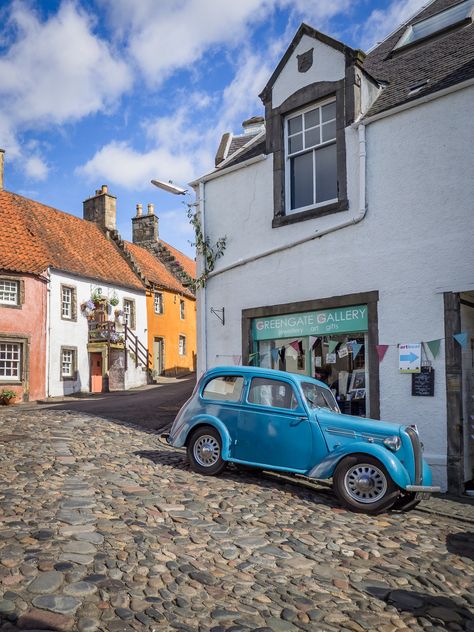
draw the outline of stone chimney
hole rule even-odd
[[[101,189],[95,191],[95,195],[87,199],[83,203],[83,215],[84,219],[97,223],[102,229],[111,230],[116,230],[116,202],[117,198],[109,193],[107,185],[102,185]]]
[[[1,149],[0,150],[0,191],[4,189],[4,158],[5,150]]]
[[[158,242],[159,238],[158,223],[160,222],[154,212],[154,205],[149,202],[147,215],[142,215],[142,204],[136,204],[136,216],[132,218],[132,239],[134,244],[144,246],[153,244]]]
[[[251,135],[256,134],[262,131],[265,127],[265,119],[261,116],[255,116],[243,121],[242,126],[244,131],[244,135]]]

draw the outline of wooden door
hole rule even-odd
[[[163,338],[155,337],[153,345],[153,368],[157,375],[162,375],[164,368],[164,343]]]
[[[101,393],[103,390],[102,360],[102,353],[90,353],[91,371],[91,393]]]

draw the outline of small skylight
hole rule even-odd
[[[428,37],[438,32],[455,25],[468,19],[472,20],[474,9],[474,0],[466,0],[445,10],[433,15],[426,19],[408,26],[408,27],[394,48],[397,49],[420,40]]]

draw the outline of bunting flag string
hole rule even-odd
[[[339,343],[338,341],[333,340],[329,340],[328,342],[329,348],[328,350],[329,354],[333,353],[336,347]]]
[[[438,356],[440,350],[441,340],[442,339],[437,339],[429,341],[428,341],[424,343],[428,348],[432,355],[434,359]]]
[[[454,339],[460,344],[462,348],[467,348],[467,332],[462,332],[460,333],[452,335]]]
[[[352,346],[352,353],[353,359],[354,361],[362,348],[363,345],[359,343],[352,343],[351,348]]]

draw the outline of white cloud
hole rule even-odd
[[[395,29],[417,12],[428,3],[428,0],[393,0],[386,9],[374,9],[362,27],[358,28],[361,39],[361,49],[368,50],[386,37]]]
[[[144,152],[140,152],[132,148],[128,143],[112,141],[104,146],[84,165],[76,169],[76,174],[84,176],[88,179],[95,182],[99,178],[104,179],[108,182],[130,189],[142,190],[149,187],[149,183],[152,178],[164,177],[178,181],[186,181],[194,176],[194,169],[191,155],[186,152],[177,154],[165,147],[155,148]]]
[[[0,97],[2,104],[2,117],[0,121],[0,141],[14,157],[19,158],[21,153],[18,141],[18,133],[40,129],[52,124],[58,125],[78,120],[88,115],[114,107],[118,97],[131,86],[131,73],[126,64],[115,56],[107,44],[94,35],[91,19],[72,2],[64,1],[56,13],[43,22],[24,2],[16,1],[11,5],[8,26],[16,36],[0,59]],[[40,166],[39,158],[32,161],[25,167],[30,177],[44,178],[45,171]]]
[[[48,167],[44,160],[38,156],[31,156],[24,161],[24,166],[25,174],[30,178],[36,180],[41,181],[46,179],[49,171]]]
[[[246,41],[248,37],[247,29],[265,17],[275,4],[276,0],[240,0],[236,3],[219,0],[159,0],[141,0],[133,3],[132,10],[130,0],[102,0],[101,4],[107,8],[110,22],[122,38],[126,41],[129,54],[141,70],[149,83],[156,86],[163,82],[173,71],[193,65],[210,46],[223,44],[227,47],[235,45],[237,41]]]

